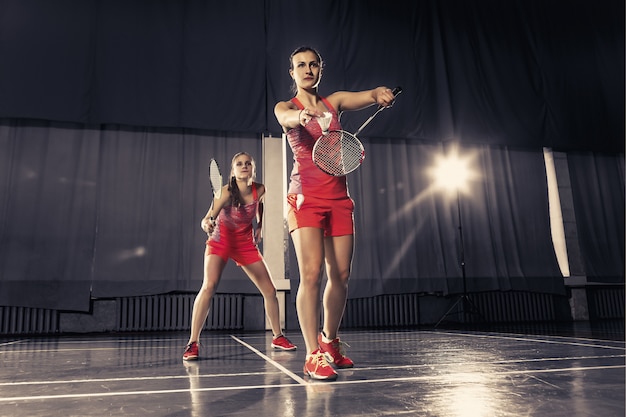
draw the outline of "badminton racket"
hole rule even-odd
[[[362,163],[365,158],[365,150],[361,142],[357,136],[374,118],[379,113],[387,107],[383,106],[379,106],[377,111],[364,122],[354,134],[343,130],[335,130],[324,132],[316,142],[313,148],[312,154],[313,162],[324,172],[333,176],[344,176],[358,168]],[[395,97],[402,92],[402,87],[396,87],[392,92]]]
[[[209,166],[209,176],[214,200],[220,198],[222,193],[222,176],[217,161],[211,158]],[[215,223],[214,219],[215,218],[211,217],[211,222]]]

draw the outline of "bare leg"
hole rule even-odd
[[[320,302],[322,265],[324,253],[323,238],[323,230],[316,228],[307,227],[295,230],[291,234],[297,256],[300,278],[296,301],[296,306],[300,325],[308,354],[314,351],[318,348],[317,336],[319,332]]]
[[[269,320],[272,331],[274,336],[278,336],[283,332],[280,323],[280,312],[278,299],[276,293],[276,289],[264,260],[248,265],[241,267],[260,291],[264,299],[264,303],[266,314]]]
[[[347,299],[348,289],[348,283],[350,275],[354,243],[354,239],[353,235],[344,235],[346,236],[331,237],[325,238],[324,242],[326,258],[326,268],[328,279],[323,295],[324,317],[323,331],[327,338],[331,339],[335,339],[343,316]]]
[[[199,341],[201,331],[208,316],[211,300],[219,283],[222,273],[226,263],[223,259],[216,255],[207,255],[208,247],[204,259],[204,275],[203,284],[195,299],[193,307],[191,325],[191,333],[188,343]]]

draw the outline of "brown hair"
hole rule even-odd
[[[296,54],[309,51],[314,53],[317,57],[319,64],[321,70],[323,67],[323,60],[320,53],[314,48],[309,46],[301,46],[297,48],[290,54],[289,59],[289,70],[294,70],[293,63],[293,58]],[[291,86],[291,90],[294,95],[297,94],[297,86],[294,80]]]

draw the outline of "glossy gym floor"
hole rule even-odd
[[[271,333],[228,333],[205,331],[202,336],[201,359],[194,362],[183,362],[181,358],[187,333],[109,334],[22,338],[0,337],[0,415],[16,417],[51,416],[354,416],[510,417],[529,416],[571,417],[623,417],[625,413],[625,361],[624,322],[614,323],[575,323],[476,329],[344,330],[341,339],[351,346],[346,351],[356,364],[354,369],[340,370],[336,382],[309,381],[302,373],[305,352],[302,348],[294,352],[275,351],[270,347]],[[295,331],[286,334],[295,343],[303,347],[301,335]]]

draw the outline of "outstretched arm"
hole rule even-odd
[[[295,104],[290,101],[283,101],[276,104],[274,110],[275,116],[285,132],[299,125],[305,126],[313,117],[320,117],[324,114],[314,109],[299,109]]]
[[[336,108],[338,112],[344,111],[359,110],[375,104],[385,107],[390,106],[393,102],[395,97],[394,96],[392,90],[384,86],[383,86],[370,90],[366,90],[357,92],[341,91],[336,92],[327,97],[331,104]]]

